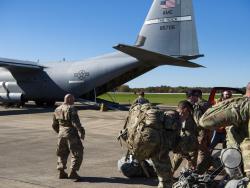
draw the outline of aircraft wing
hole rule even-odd
[[[140,48],[133,46],[126,45],[122,44],[119,44],[119,45],[112,47],[135,58],[144,62],[146,62],[150,63],[154,65],[169,65],[186,67],[195,68],[200,67],[204,67],[204,66],[191,62],[187,60],[170,56],[161,54],[156,52],[150,51]]]
[[[47,67],[45,67],[40,65],[39,65],[35,62],[30,61],[16,60],[4,58],[0,58],[0,67],[3,67],[11,71],[37,71],[42,70]]]

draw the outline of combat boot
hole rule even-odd
[[[77,173],[75,170],[71,170],[70,174],[69,175],[69,179],[80,179],[81,178]]]
[[[68,178],[68,174],[63,170],[61,170],[60,169],[58,178],[61,179],[67,179]]]

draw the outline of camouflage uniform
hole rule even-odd
[[[169,155],[170,150],[171,149],[166,147],[166,148],[161,150],[160,153],[161,154],[156,154],[151,157],[151,159],[153,163],[156,173],[158,177],[159,183],[158,188],[171,188],[173,183],[172,177],[173,177],[171,162]]]
[[[250,153],[250,146],[245,143],[249,143],[250,135],[250,99],[247,97],[241,97],[237,98],[229,99],[218,104],[207,110],[207,111],[202,117],[199,122],[202,127],[210,129],[216,129],[222,125],[227,126],[232,126],[229,128],[227,128],[228,138],[228,146],[240,146],[242,151],[243,157],[244,169],[248,178],[250,178],[250,169],[249,165]],[[247,186],[250,187],[250,185]]]
[[[175,147],[181,126],[178,112],[174,111],[169,111],[164,113],[156,109],[149,104],[142,105],[138,104],[132,106],[130,110],[129,115],[126,121],[124,128],[120,134],[120,138],[125,142],[128,149],[133,156],[140,162],[146,159],[151,159],[159,181],[158,188],[172,188],[172,170],[171,161],[169,156],[169,152]]]
[[[83,149],[84,149],[81,141],[80,138],[84,138],[85,134],[85,130],[84,129],[81,125],[77,112],[77,111],[73,106],[65,104],[63,104],[57,108],[56,109],[53,116],[53,122],[52,126],[54,130],[58,133],[57,156],[58,156],[57,169],[59,170],[63,170],[67,168],[66,165],[69,154],[70,152],[72,156],[71,159],[71,169],[75,171],[78,171],[81,165],[83,157]],[[79,136],[78,132],[80,133],[80,137]]]
[[[149,103],[149,101],[145,98],[141,96],[140,96],[134,100],[133,103],[134,104],[138,103],[141,104]]]
[[[193,105],[194,111],[193,115],[198,129],[198,138],[199,148],[197,160],[197,173],[199,174],[203,174],[210,166],[212,162],[212,158],[210,155],[209,147],[211,138],[211,131],[203,128],[199,125],[199,120],[201,117],[210,106],[208,102],[206,100],[200,99],[199,100],[196,104]]]
[[[181,123],[180,118],[178,112],[174,111],[168,111],[166,112],[165,113],[164,128],[160,133],[160,143],[158,151],[151,156],[151,159],[158,177],[159,183],[158,187],[161,188],[171,188],[173,183],[172,176],[173,178],[173,173],[171,161],[169,156],[169,152],[178,146],[177,145],[177,144],[179,137],[181,127]]]
[[[174,155],[172,163],[173,173],[176,171],[182,162],[184,157],[188,162],[188,168],[195,168],[197,164],[197,159],[198,143],[197,136],[198,132],[197,131],[197,127],[195,122],[192,116],[190,114],[190,116],[184,123],[183,121],[180,137],[177,147],[176,147],[173,149]]]

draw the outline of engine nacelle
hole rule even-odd
[[[24,101],[23,100],[23,94],[21,93],[0,93],[0,102],[16,103]]]

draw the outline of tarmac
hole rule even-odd
[[[52,116],[54,109],[36,108],[34,105],[30,104],[22,109],[14,108],[8,108],[0,107],[0,174],[0,188],[53,188],[57,187],[64,188],[72,187],[76,188],[80,187],[95,188],[116,188],[157,187],[157,179],[137,178],[129,179],[123,176],[117,169],[117,160],[121,158],[126,152],[125,148],[121,148],[120,144],[117,140],[118,133],[122,128],[124,124],[127,111],[115,111],[101,112],[95,109],[91,109],[79,106],[79,117],[86,131],[86,136],[84,142],[84,158],[83,163],[79,172],[81,179],[77,181],[67,179],[65,180],[59,180],[57,177],[56,163],[57,159],[56,154],[57,134],[53,132],[51,125],[52,123]]]

